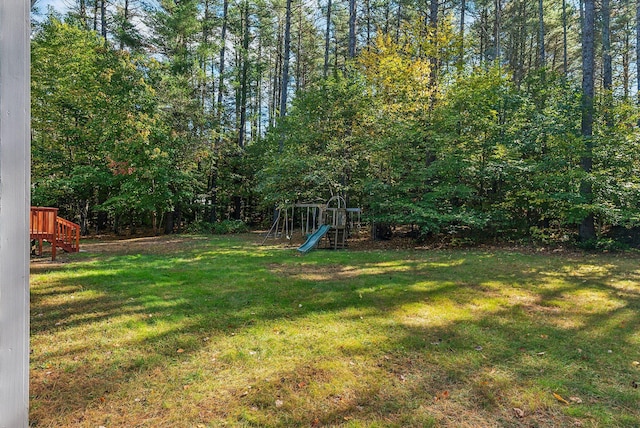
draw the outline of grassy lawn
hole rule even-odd
[[[399,251],[315,251],[303,257],[290,249],[258,246],[258,236],[232,237],[163,237],[116,244],[95,242],[84,244],[87,252],[69,256],[63,264],[40,263],[32,265],[31,424],[38,427],[175,427],[272,426],[421,427],[564,426],[640,427],[640,256],[521,253],[495,250]]]

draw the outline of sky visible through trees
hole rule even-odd
[[[482,237],[580,242],[584,245],[613,245],[632,241],[640,215],[637,73],[638,68],[636,3],[630,0],[594,2],[594,19],[590,21],[590,3],[567,0],[452,0],[419,2],[390,0],[309,1],[293,0],[163,0],[151,3],[140,0],[39,0],[33,34],[33,199],[37,204],[58,206],[82,224],[84,231],[153,229],[157,231],[212,230],[223,222],[239,221],[255,225],[268,222],[274,207],[339,195],[364,208],[367,218],[380,224],[411,226],[421,240],[443,235],[473,241]],[[593,75],[593,95],[585,84],[586,70]],[[593,48],[593,71],[583,61]]]

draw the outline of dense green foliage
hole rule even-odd
[[[574,229],[587,212],[595,212],[601,226],[620,225],[631,227],[638,225],[638,152],[635,107],[619,99],[609,106],[616,124],[612,127],[599,126],[593,172],[587,175],[581,168],[580,107],[579,89],[567,79],[544,71],[532,75],[520,88],[514,85],[508,73],[500,67],[480,68],[458,76],[450,85],[440,87],[439,97],[431,109],[424,106],[430,102],[430,94],[416,95],[416,76],[402,76],[419,62],[397,53],[402,49],[387,46],[380,49],[372,62],[371,54],[365,54],[360,66],[347,76],[337,75],[298,97],[288,118],[272,135],[271,152],[262,182],[264,194],[274,199],[293,201],[316,195],[341,194],[364,206],[370,220],[394,225],[411,224],[419,227],[423,235],[461,232],[470,237],[480,234],[511,239],[526,236],[547,240],[572,238],[555,234]],[[580,183],[584,178],[594,183],[595,199],[588,204],[580,193]],[[380,67],[372,70],[371,64],[393,64],[394,77],[390,79]],[[286,135],[283,152],[278,151],[276,141]],[[413,88],[404,93],[402,87]]]
[[[162,174],[170,157],[161,143],[162,131],[157,122],[154,92],[143,70],[146,66],[128,53],[115,51],[107,46],[94,34],[53,19],[44,25],[33,40],[32,58],[33,138],[33,204],[59,206],[78,214],[86,230],[88,207],[100,206],[117,217],[123,214],[142,214],[164,206],[167,202],[166,187],[167,174]]]
[[[362,206],[368,220],[385,225],[415,225],[423,238],[443,233],[472,238],[571,240],[584,218],[594,216],[601,236],[616,228],[635,228],[640,221],[638,109],[630,95],[634,20],[628,3],[611,6],[611,42],[618,71],[611,88],[596,87],[593,138],[581,135],[582,105],[578,8],[575,3],[544,0],[541,13],[532,2],[382,2],[357,6],[357,32],[349,31],[349,12],[343,4],[316,6],[294,3],[291,20],[290,59],[283,59],[286,13],[284,2],[277,0],[232,3],[214,0],[164,1],[144,10],[136,0],[112,3],[79,0],[64,18],[51,15],[33,28],[33,205],[58,205],[64,215],[81,223],[85,232],[145,228],[169,233],[195,223],[191,230],[215,230],[218,222],[237,219],[251,225],[270,222],[274,206],[343,196],[351,206]],[[283,87],[291,88],[290,105],[284,118],[279,110]],[[356,36],[357,56],[351,59],[347,44]],[[281,81],[285,64],[290,69],[291,85]],[[476,13],[471,23],[465,20],[466,12]],[[594,166],[585,170],[585,158]]]

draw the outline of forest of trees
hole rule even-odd
[[[638,80],[640,76],[640,0],[537,0],[158,0],[73,0],[73,8],[63,16],[51,11],[35,11],[32,41],[32,205],[60,206],[62,214],[81,223],[84,233],[144,229],[168,233],[184,230],[213,230],[225,220],[239,220],[251,225],[269,224],[276,206],[340,195],[363,210],[368,220],[390,225],[411,225],[421,238],[444,234],[466,240],[487,239],[581,242],[585,245],[611,245],[610,239],[632,236],[640,225],[640,149]]]

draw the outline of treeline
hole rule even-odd
[[[79,0],[66,16],[49,15],[35,26],[32,47],[33,205],[55,205],[82,224],[84,232],[148,228],[169,233],[187,227],[211,230],[229,218],[253,224],[270,221],[274,206],[338,195],[363,208],[369,220],[390,225],[412,225],[420,237],[446,233],[461,239],[495,237],[501,239],[580,240],[595,245],[614,230],[620,237],[638,225],[640,211],[637,82],[640,61],[635,53],[638,22],[632,2],[548,0],[535,2],[522,0],[397,2],[392,0],[300,1],[163,0],[152,6],[133,0]]]

